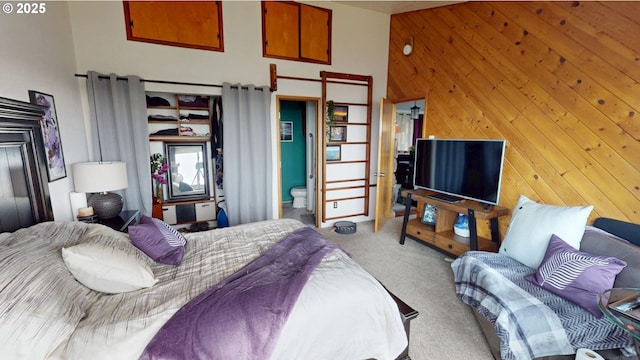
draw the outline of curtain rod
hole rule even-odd
[[[181,85],[198,86],[213,87],[222,88],[222,85],[216,84],[197,83],[183,82],[174,81],[142,79],[139,81],[144,82],[167,84]],[[77,77],[88,78],[88,75],[84,74],[73,74]],[[111,77],[104,75],[99,75],[98,78],[103,79],[108,79]],[[116,80],[127,80],[127,77],[117,77]],[[241,86],[242,89],[248,89],[248,86]],[[231,88],[239,88],[235,85],[231,85]],[[262,91],[262,88],[256,87],[256,90]]]

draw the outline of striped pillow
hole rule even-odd
[[[130,226],[128,230],[132,244],[142,251],[148,256],[157,262],[170,265],[180,265],[185,251],[186,240],[183,235],[170,225],[158,219],[142,216],[139,224]]]
[[[555,294],[579,305],[597,317],[603,316],[597,306],[598,294],[607,289],[612,288],[617,274],[627,265],[624,261],[614,257],[598,256],[589,254],[575,249],[560,238],[554,234],[551,238],[543,260],[536,272],[525,277],[529,281]]]

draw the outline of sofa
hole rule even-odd
[[[495,359],[574,359],[579,348],[592,349],[606,359],[636,359],[633,340],[630,335],[603,316],[597,306],[598,293],[613,287],[640,287],[640,225],[604,218],[597,219],[592,226],[585,224],[592,207],[562,207],[538,204],[522,196],[513,212],[507,233],[498,253],[470,251],[457,258],[452,264],[457,297],[471,307]],[[570,277],[564,272],[570,262],[557,260],[566,258],[575,258],[596,266],[586,265]],[[562,275],[563,285],[554,287],[554,277]],[[557,268],[547,271],[551,265]]]

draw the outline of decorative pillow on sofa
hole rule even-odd
[[[133,253],[117,248],[97,243],[82,243],[61,250],[63,259],[67,267],[78,282],[96,291],[113,294],[133,291],[153,286],[158,281],[144,259],[144,255],[137,256]],[[135,248],[128,245],[132,251],[138,252]]]
[[[575,249],[554,234],[551,238],[542,263],[535,273],[526,276],[525,279],[553,293],[579,305],[599,318],[602,314],[597,305],[598,294],[607,289],[612,288],[617,274],[627,265],[624,261],[614,257],[598,256],[583,252]]]
[[[513,211],[509,226],[503,242],[500,247],[499,252],[508,256],[532,268],[538,268],[543,258],[552,234],[556,234],[574,248],[579,249],[581,240],[583,235],[588,217],[594,206],[558,206],[539,204],[522,195],[521,195]]]
[[[179,265],[184,255],[186,240],[183,235],[170,225],[158,219],[142,216],[139,225],[130,226],[128,230],[131,241],[134,245],[154,260],[160,263],[171,265]]]

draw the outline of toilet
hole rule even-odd
[[[292,187],[290,191],[290,193],[293,198],[293,202],[292,207],[295,208],[305,208],[307,199],[306,200],[307,191],[305,186],[299,186],[297,187]]]

